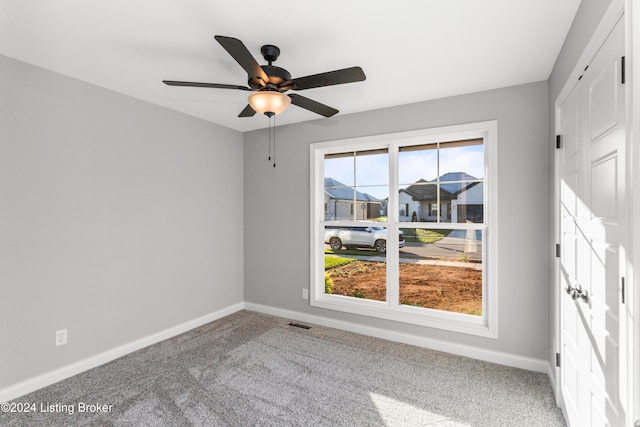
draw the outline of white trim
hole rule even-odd
[[[498,338],[498,276],[496,271],[498,238],[497,195],[498,172],[497,153],[497,120],[486,121],[370,136],[320,142],[310,144],[310,168],[311,172],[310,189],[310,239],[312,247],[310,253],[310,274],[311,286],[310,305],[318,307],[430,327],[494,339]],[[387,302],[351,298],[325,294],[323,284],[324,270],[322,260],[324,248],[321,226],[324,219],[322,215],[324,204],[322,186],[324,175],[324,156],[337,150],[352,151],[389,148],[390,188],[397,188],[396,169],[393,163],[396,159],[398,147],[479,138],[484,138],[484,193],[486,223],[482,225],[483,235],[483,316],[478,316],[391,304],[398,300],[392,296],[398,293],[396,275],[391,271],[387,272],[388,293],[392,295]],[[397,228],[404,226],[397,219],[397,194],[392,190],[389,196],[389,216],[387,222],[377,224],[386,227],[391,236],[396,236]],[[398,260],[395,253],[387,253],[387,263],[392,266]],[[455,228],[479,228],[456,223]],[[428,224],[436,229],[443,224]],[[489,187],[496,190],[489,193]],[[417,225],[408,222],[408,226]]]
[[[636,58],[640,58],[640,9],[636,0],[625,0],[625,40],[627,76],[626,111],[627,137],[627,192],[629,203],[628,218],[635,219],[640,211],[640,197],[637,192],[640,187],[640,175],[637,171],[640,166],[640,150],[636,149],[640,138],[640,121],[638,114],[640,107],[640,67]],[[627,342],[627,375],[628,381],[627,390],[627,426],[633,426],[635,421],[640,419],[640,276],[633,267],[640,266],[640,229],[634,221],[628,221],[629,247],[627,252],[630,264],[627,270],[627,332],[624,338]]]
[[[548,361],[512,354],[479,348],[462,344],[430,338],[353,323],[305,313],[252,303],[245,303],[246,310],[277,316],[301,322],[305,322],[391,341],[420,347],[498,364],[543,373],[548,373],[550,368]]]
[[[186,332],[239,311],[245,308],[245,303],[241,302],[192,320],[114,348],[74,363],[0,389],[0,402],[6,402],[68,378],[88,370],[102,365],[136,351]]]
[[[557,290],[560,285],[560,268],[559,259],[556,255],[554,250],[552,250],[552,276],[550,280],[552,284],[551,294],[554,295],[553,318],[553,335],[551,338],[552,347],[550,364],[553,368],[549,376],[552,381],[556,405],[560,407],[565,407],[561,397],[560,383],[557,379],[559,375],[559,368],[553,364],[551,362],[556,353],[560,353],[561,316],[560,295]],[[561,150],[554,148],[554,166],[553,164],[554,176],[552,201],[553,207],[553,238],[552,243],[557,244],[561,243],[560,230],[561,221],[560,216],[560,192],[561,186],[560,181],[561,165],[560,167],[561,155]],[[559,123],[560,119],[560,105],[557,100],[554,107],[554,118],[555,128],[553,134],[559,135],[561,127]],[[565,87],[570,83],[567,80]]]

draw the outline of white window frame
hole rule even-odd
[[[311,170],[310,199],[311,260],[310,302],[312,306],[474,335],[492,338],[498,338],[498,327],[497,222],[497,121],[486,121],[466,124],[371,136],[312,143],[310,147],[310,166]],[[398,229],[407,226],[425,228],[450,228],[451,223],[408,223],[399,221],[398,147],[430,143],[465,140],[484,138],[484,215],[482,252],[483,256],[483,305],[482,316],[478,316],[399,304],[398,250],[387,250],[387,297],[385,302],[328,294],[324,293],[324,160],[326,154],[349,151],[362,151],[387,148],[389,153],[389,185],[388,222],[373,222],[369,225],[386,227],[388,237],[387,248],[398,248]],[[477,227],[473,225],[456,224],[456,228]],[[362,226],[364,222],[360,221],[353,224]]]

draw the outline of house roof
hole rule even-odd
[[[460,192],[469,186],[469,182],[465,181],[476,181],[478,178],[472,176],[464,172],[453,172],[444,174],[440,178],[441,188],[445,190],[449,193],[454,195]],[[437,182],[437,179],[435,179],[430,182]],[[446,183],[451,182],[453,183]]]
[[[354,200],[354,188],[346,185],[332,178],[325,178],[325,193],[329,195],[330,198],[341,200],[348,200],[350,201]],[[369,194],[355,191],[355,199],[358,201],[380,202],[380,199],[374,197]]]
[[[443,175],[430,181],[421,179],[406,188],[401,190],[407,193],[415,200],[433,200],[437,199],[437,183],[440,182],[440,196],[441,200],[449,200],[454,198],[462,192],[470,188],[478,183],[478,178],[472,176],[464,172],[451,172]]]

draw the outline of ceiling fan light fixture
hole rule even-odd
[[[284,112],[291,103],[291,99],[286,95],[276,91],[264,90],[266,91],[259,91],[253,94],[248,97],[248,102],[252,109],[259,113],[269,115],[276,115]]]

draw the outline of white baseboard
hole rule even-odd
[[[439,340],[363,325],[258,304],[243,302],[228,307],[112,349],[83,360],[26,380],[10,386],[0,389],[0,402],[6,402],[104,364],[143,348],[170,338],[244,309],[299,321],[306,322],[374,337],[449,353],[518,368],[550,374],[550,366],[548,361],[536,359]]]
[[[117,347],[83,360],[37,376],[7,387],[0,389],[0,402],[7,402],[80,373],[99,366],[138,350],[160,342],[239,311],[244,308],[244,303],[239,303],[206,315],[131,342]]]
[[[549,361],[485,349],[404,333],[327,318],[269,306],[245,302],[245,309],[271,315],[333,328],[412,345],[494,363],[548,374],[549,370]]]

